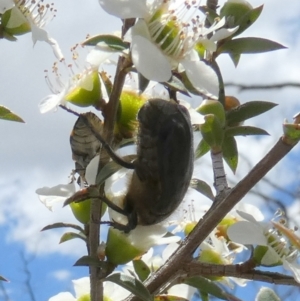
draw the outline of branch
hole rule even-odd
[[[110,96],[109,101],[102,111],[104,118],[104,140],[109,144],[111,144],[113,137],[113,131],[115,123],[120,96],[124,85],[125,79],[128,69],[132,65],[131,60],[121,55],[119,58],[112,91]],[[97,199],[92,199],[91,204],[91,213],[90,220],[95,222],[90,222],[89,237],[89,242],[88,240],[90,254],[89,255],[94,258],[97,258],[97,252],[99,244],[100,230],[100,224],[102,203]],[[98,281],[106,276],[99,267],[90,266],[91,295],[91,301],[98,301],[103,300],[103,287]],[[104,149],[102,149],[100,155],[100,160],[98,168],[98,174],[106,163],[108,162],[109,158],[108,156],[103,156]],[[123,32],[126,32],[131,23],[129,25],[125,22],[123,28]],[[101,196],[104,191],[104,186],[99,187]],[[132,22],[131,18],[128,22]]]
[[[233,87],[237,88],[241,91],[246,90],[257,90],[262,89],[267,90],[272,89],[276,89],[289,88],[287,87],[294,88],[300,88],[300,83],[287,82],[283,83],[273,84],[253,84],[249,85],[236,83],[230,82],[223,84],[228,87]]]
[[[300,283],[296,282],[292,276],[283,275],[285,274],[256,270],[255,269],[245,270],[244,264],[228,265],[223,265],[203,263],[194,260],[184,267],[184,271],[188,274],[188,277],[195,276],[206,276],[233,277],[265,282],[266,283],[270,283],[278,285],[287,285],[300,287]]]
[[[146,285],[151,294],[157,294],[162,286],[166,285],[168,281],[178,275],[183,266],[191,263],[193,253],[197,248],[206,238],[233,207],[271,170],[295,145],[284,142],[284,136],[278,141],[264,158],[251,170],[247,176],[243,179],[229,192],[225,198],[213,204],[213,205],[195,227],[188,237],[183,241],[175,252],[161,268],[146,281]],[[126,300],[136,301],[139,300],[135,297],[130,297]]]

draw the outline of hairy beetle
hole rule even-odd
[[[91,129],[94,135],[98,138],[113,160],[125,167],[134,169],[123,204],[123,208],[120,208],[104,196],[99,196],[103,201],[114,210],[128,217],[128,224],[125,225],[114,222],[100,222],[107,223],[120,230],[127,232],[133,229],[138,225],[151,225],[159,223],[171,215],[181,202],[189,186],[193,171],[194,152],[193,151],[193,132],[189,114],[186,108],[176,102],[159,99],[151,99],[143,105],[138,113],[139,129],[137,137],[137,157],[135,161],[131,163],[124,161],[116,155],[89,121],[84,116],[83,120]]]

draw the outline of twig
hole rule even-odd
[[[227,265],[223,265],[203,263],[194,260],[185,267],[184,266],[184,271],[187,273],[189,277],[194,276],[214,276],[223,277],[221,276],[229,277],[233,277],[265,282],[274,284],[279,285],[285,285],[296,286],[300,287],[300,283],[296,282],[292,276],[283,275],[285,274],[256,270],[255,269],[245,270],[244,264]]]
[[[104,122],[104,140],[110,145],[113,138],[113,133],[120,96],[123,88],[128,68],[132,65],[131,61],[124,56],[120,56],[118,62],[117,68],[112,91],[110,96],[109,101],[103,110]],[[91,204],[91,213],[90,220],[95,222],[90,223],[89,235],[89,239],[88,243],[91,257],[96,258],[99,244],[100,230],[101,209],[102,205],[100,201],[96,199],[92,199]],[[103,287],[99,280],[106,276],[104,272],[99,268],[94,266],[90,266],[91,294],[91,301],[99,301],[103,300]],[[98,169],[98,174],[106,163],[107,163],[108,157],[102,155],[103,149],[101,151]],[[123,27],[123,32],[126,32],[127,29],[126,20]],[[99,187],[101,196],[103,194],[104,186]]]
[[[273,89],[292,88],[300,88],[300,83],[290,82],[281,83],[275,84],[253,84],[249,85],[245,84],[241,84],[232,82],[228,82],[224,84],[227,87],[233,87],[237,88],[241,91],[246,90],[257,90],[261,89],[268,90]]]
[[[247,176],[243,179],[228,193],[226,197],[213,205],[213,206],[198,223],[194,229],[187,238],[183,241],[175,252],[163,266],[145,283],[150,293],[155,294],[159,292],[161,287],[165,285],[170,279],[179,273],[183,266],[191,263],[193,254],[196,249],[206,238],[226,215],[250,190],[293,148],[295,144],[286,144],[283,140],[284,136],[278,141],[264,158],[251,170]],[[126,300],[136,301],[139,300],[135,297],[130,297]]]
[[[223,154],[222,152],[214,153],[212,150],[211,152],[212,164],[213,168],[214,180],[214,186],[216,190],[216,194],[217,196],[221,193],[226,192],[228,189],[228,185],[223,162]]]

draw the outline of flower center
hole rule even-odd
[[[166,0],[154,13],[148,21],[148,29],[153,40],[161,49],[165,54],[176,59],[183,57],[187,51],[188,51],[193,47],[199,36],[199,28],[204,26],[197,14],[199,13],[198,8],[200,0],[187,1],[181,2],[175,5],[175,1]]]
[[[35,24],[40,27],[44,26],[48,22],[55,17],[56,10],[53,3],[49,4],[44,4],[42,0],[41,1],[29,0],[14,0],[15,4],[24,16],[25,17],[31,19],[31,21]]]

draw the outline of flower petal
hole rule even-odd
[[[88,277],[84,277],[76,280],[72,280],[74,286],[75,294],[76,298],[78,299],[79,297],[90,293],[90,278]]]
[[[296,262],[290,262],[287,260],[283,260],[283,265],[285,269],[289,270],[293,273],[295,281],[296,280],[299,284],[300,282],[300,265]]]
[[[61,104],[66,93],[66,89],[63,90],[63,91],[58,94],[53,94],[49,95],[42,99],[40,103],[39,104],[39,108],[41,113],[45,113],[55,108],[60,104]]]
[[[213,41],[218,41],[226,38],[230,36],[235,33],[238,29],[239,28],[238,26],[234,28],[228,28],[230,29],[223,28],[219,30],[212,36],[210,40]]]
[[[33,44],[35,45],[37,41],[42,41],[46,42],[51,45],[52,48],[54,53],[57,58],[57,59],[62,60],[64,57],[60,48],[57,41],[49,36],[47,31],[37,26],[30,20],[30,23],[32,32],[32,36]]]
[[[88,184],[91,185],[95,185],[96,183],[96,178],[98,170],[98,167],[100,158],[99,154],[92,159],[86,168],[85,178],[86,178]]]
[[[148,14],[148,8],[146,4],[146,0],[99,0],[99,3],[104,10],[108,13],[122,19],[133,18],[143,18],[147,16]]]
[[[86,58],[86,61],[93,67],[98,68],[102,62],[103,63],[106,60],[113,54],[116,52],[108,49],[110,48],[107,48],[105,51],[102,46],[101,48],[102,45],[96,45],[89,53]]]
[[[152,42],[145,38],[141,36],[137,35],[138,36],[133,36],[131,53],[133,62],[138,72],[142,74],[145,78],[159,82],[168,81],[171,77],[171,65],[167,58]]]
[[[243,244],[267,245],[267,241],[266,238],[263,234],[263,228],[256,224],[245,221],[241,221],[234,224],[228,228],[227,232],[229,239],[238,243]]]
[[[99,0],[99,3],[104,10],[111,15],[113,15],[122,19],[135,18],[143,18],[147,16],[148,12],[148,8],[146,4],[146,0]]]
[[[219,87],[218,78],[215,72],[211,67],[207,65],[202,61],[195,61],[183,60],[181,63],[185,70],[186,74],[188,78],[191,82],[194,87],[200,92],[210,97],[217,97],[219,93]]]
[[[75,188],[75,183],[71,183],[69,184],[62,184],[52,187],[45,187],[37,189],[36,192],[41,202],[51,211],[54,204],[61,202],[62,202],[67,198],[71,196],[75,193],[76,189]]]
[[[14,7],[15,5],[14,1],[12,0],[1,0],[0,3],[0,14],[2,14],[6,12],[8,10]]]
[[[61,293],[60,293],[50,298],[48,301],[76,301],[77,299],[72,296],[72,294],[68,292],[63,292]]]

